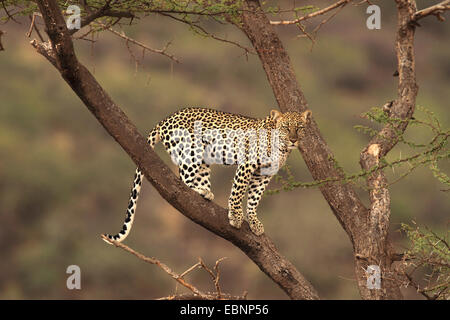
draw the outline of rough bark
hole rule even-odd
[[[227,210],[215,204],[204,199],[181,182],[148,145],[145,138],[141,135],[125,114],[111,99],[88,70],[76,58],[71,37],[57,3],[53,0],[38,0],[38,4],[46,26],[46,31],[51,41],[51,46],[45,43],[38,43],[36,40],[32,41],[33,46],[54,65],[68,84],[107,131],[122,147],[142,171],[145,176],[161,195],[165,199],[185,216],[219,236],[231,242],[239,248],[265,273],[286,292],[291,299],[318,299],[318,294],[312,286],[290,262],[280,254],[275,246],[268,236],[255,236],[245,224],[239,231],[229,225],[227,217]]]
[[[387,180],[381,169],[368,176],[367,183],[371,205],[367,222],[369,232],[358,239],[358,246],[362,259],[356,260],[356,269],[358,281],[361,282],[359,286],[361,295],[373,299],[381,299],[389,297],[401,298],[401,293],[398,287],[398,277],[392,269],[392,246],[388,239],[388,233],[390,217],[390,195],[387,186]],[[405,130],[414,112],[418,87],[416,83],[415,71],[414,37],[415,27],[411,20],[417,9],[415,1],[407,0],[396,0],[397,8],[397,33],[395,45],[399,75],[397,99],[391,105],[388,111],[390,118],[401,120],[393,123],[386,124],[361,153],[360,158],[361,167],[365,170],[369,170],[378,165],[381,159],[397,144],[399,137]],[[368,265],[376,265],[380,267],[383,280],[382,290],[369,290],[364,282],[361,270],[365,270]]]

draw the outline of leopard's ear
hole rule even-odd
[[[276,123],[281,119],[282,115],[282,113],[277,110],[274,109],[270,111],[270,118]]]
[[[312,114],[313,113],[309,110],[304,111],[301,115],[301,118],[304,123],[308,123],[309,120]]]

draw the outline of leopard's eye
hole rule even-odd
[[[299,127],[297,129],[298,132],[302,131],[304,128],[304,126],[303,125],[299,125]]]

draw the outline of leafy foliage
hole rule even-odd
[[[448,231],[443,237],[426,228],[419,228],[414,221],[412,225],[402,223],[401,229],[406,235],[410,243],[410,247],[404,255],[403,259],[404,263],[402,267],[401,272],[406,276],[408,280],[404,285],[413,285],[419,293],[423,295],[428,299],[438,299],[447,300],[450,296],[450,248],[448,242]],[[425,272],[425,285],[422,286],[412,281],[412,274],[416,272]]]

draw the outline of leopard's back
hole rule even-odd
[[[181,167],[191,166],[192,162],[198,165],[205,164],[239,165],[246,161],[260,162],[259,155],[270,152],[270,134],[273,127],[268,119],[259,119],[212,109],[202,108],[187,108],[176,112],[160,122],[156,129],[160,140],[172,158],[173,162]],[[263,141],[268,141],[267,146],[262,144],[262,138],[267,138]]]
[[[261,119],[253,118],[248,116],[226,112],[218,110],[198,107],[188,107],[180,110],[168,116],[158,124],[161,134],[166,135],[168,134],[176,128],[181,128],[186,129],[190,132],[193,132],[195,122],[201,122],[205,129],[233,129],[235,130],[240,129],[257,128],[261,123]]]

